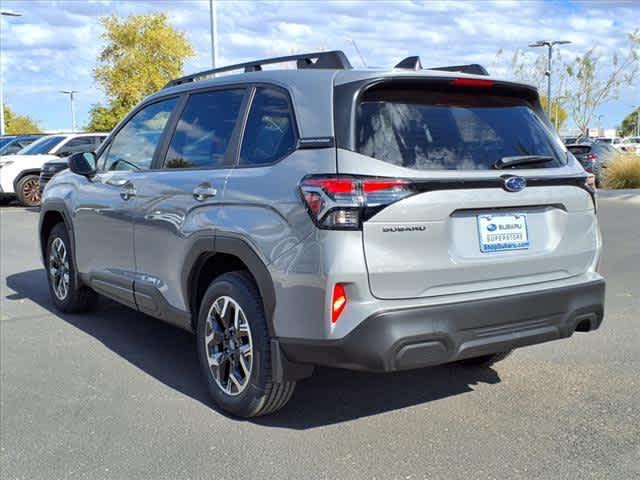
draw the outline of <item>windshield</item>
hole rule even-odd
[[[446,92],[402,89],[367,92],[358,108],[357,149],[361,153],[392,164],[418,170],[484,170],[493,168],[497,161],[505,157],[530,155],[552,157],[552,161],[521,165],[520,168],[540,168],[557,167],[566,163],[566,155],[559,142],[525,100],[513,97],[472,93]]]
[[[16,138],[14,137],[2,137],[4,138],[0,138],[0,148],[3,147]]]
[[[25,155],[47,154],[66,138],[62,136],[53,136],[51,137],[44,137],[36,141],[35,142],[19,151],[18,154]]]

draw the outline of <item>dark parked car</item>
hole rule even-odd
[[[68,162],[66,158],[47,161],[42,167],[39,178],[39,190],[41,195],[46,185],[52,177],[58,173],[67,169],[68,167]]]
[[[610,145],[605,143],[594,143],[592,144],[581,144],[567,145],[567,149],[572,153],[581,164],[587,172],[595,174],[596,180],[596,184],[599,185],[601,180],[602,168],[606,168],[606,163],[618,153],[616,149]]]
[[[15,154],[32,143],[43,136],[35,133],[34,135],[21,135],[17,136],[3,137],[0,140],[0,156],[9,155]]]

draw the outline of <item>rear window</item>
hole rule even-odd
[[[591,149],[591,146],[586,145],[584,146],[568,146],[567,148],[572,154],[577,155],[583,155],[589,153]]]
[[[555,136],[551,133],[526,100],[513,97],[472,93],[427,91],[415,89],[385,90],[367,92],[359,105],[356,130],[357,151],[363,154],[395,165],[418,170],[482,170],[493,169],[496,162],[506,156],[538,155],[553,157],[552,161],[524,165],[525,168],[557,167],[566,164],[566,155]]]

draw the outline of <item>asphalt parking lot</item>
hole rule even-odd
[[[38,253],[36,236],[37,212],[15,207],[0,207],[0,479],[114,478],[119,479],[247,478],[508,479],[640,479],[640,204],[607,199],[600,202],[600,218],[606,244],[600,269],[608,280],[605,322],[599,331],[521,350],[493,368],[480,369],[446,366],[394,374],[378,375],[323,369],[300,385],[290,403],[275,415],[250,421],[232,420],[212,408],[198,369],[191,335],[105,300],[92,315],[64,316],[53,311]]]

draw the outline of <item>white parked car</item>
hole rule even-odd
[[[29,206],[38,206],[40,201],[39,178],[41,167],[48,161],[61,157],[65,157],[77,152],[84,152],[95,151],[108,134],[105,133],[88,133],[84,134],[63,134],[44,136],[19,152],[15,155],[0,157],[0,202],[5,202],[17,198],[22,205]]]
[[[623,139],[619,145],[619,148],[623,151],[633,153],[640,155],[640,137],[636,136],[637,137],[627,137]]]

